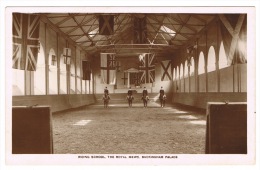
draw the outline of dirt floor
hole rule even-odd
[[[54,153],[57,154],[205,154],[206,117],[205,112],[198,112],[171,105],[167,105],[162,109],[157,103],[153,102],[148,104],[148,108],[143,108],[141,103],[139,104],[133,104],[133,108],[128,108],[126,103],[118,104],[111,104],[109,108],[105,109],[101,104],[92,105],[84,108],[53,114],[53,123]]]

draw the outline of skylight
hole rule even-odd
[[[175,36],[176,32],[167,27],[163,25],[162,25],[160,29],[162,31],[169,34],[169,35],[174,36]]]
[[[89,37],[91,37],[92,38],[96,33],[97,35],[97,33],[99,29],[100,28],[97,28],[93,30],[88,33]]]

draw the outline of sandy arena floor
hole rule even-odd
[[[152,102],[148,104],[148,108],[143,108],[141,103],[134,103],[132,108],[128,108],[126,103],[118,104],[111,104],[108,109],[103,108],[103,105],[99,104],[88,106],[84,108],[53,114],[53,123],[54,153],[57,154],[205,154],[206,117],[205,112],[196,112],[171,105],[167,105],[163,109],[156,103]]]

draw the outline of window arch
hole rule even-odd
[[[184,70],[184,78],[188,77],[189,73],[188,72],[188,60],[185,61]]]
[[[179,80],[179,66],[177,66],[176,73],[176,80]]]
[[[173,70],[173,80],[177,79],[176,78],[176,74],[175,76],[176,72],[175,67]]]
[[[200,52],[198,66],[198,73],[199,75],[205,73],[205,61],[203,52]]]
[[[215,50],[213,46],[212,45],[209,49],[208,54],[208,58],[207,71],[210,72],[217,70],[216,69],[216,59]]]
[[[180,79],[183,79],[183,64],[181,62],[180,69]]]
[[[224,49],[223,40],[220,45],[219,58],[219,69],[221,69],[229,66],[228,63],[227,57]]]
[[[58,93],[58,89],[57,84],[58,84],[57,69],[57,56],[54,50],[51,48],[49,52],[49,58],[48,56],[49,64],[49,94],[56,94]],[[56,63],[52,61],[55,59],[56,61]]]
[[[194,57],[191,57],[191,61],[190,70],[190,76],[194,76],[195,67],[194,62]]]

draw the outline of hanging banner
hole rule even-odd
[[[168,81],[172,80],[171,73],[171,60],[164,60],[166,61],[161,61],[161,81]]]
[[[63,51],[64,60],[64,64],[70,65],[71,61],[71,49],[69,48],[64,48]]]
[[[116,60],[115,53],[102,53],[100,54],[101,66],[101,82],[105,84],[115,85],[116,81]]]
[[[114,32],[114,16],[112,15],[100,15],[99,18],[99,35],[112,35]]]
[[[82,80],[91,80],[91,72],[90,61],[84,60],[82,61],[82,65],[83,75]]]
[[[38,15],[24,14],[18,13],[14,13],[13,16],[12,30],[13,42],[13,68],[23,70],[34,71],[36,70],[38,54],[39,50],[39,36],[40,18]]]
[[[153,65],[154,56],[156,55],[153,54],[148,53],[144,54],[141,54],[139,57],[140,63],[141,61],[141,66],[139,66],[139,70],[141,71],[140,82],[141,83],[153,83],[155,80],[155,65]]]

